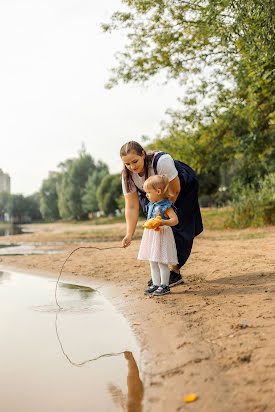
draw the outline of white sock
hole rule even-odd
[[[160,272],[161,280],[161,284],[164,285],[168,286],[169,285],[170,271],[167,264],[159,263],[158,264]]]
[[[149,260],[151,271],[151,273],[153,285],[159,286],[160,285],[160,281],[161,279],[159,266],[158,262],[150,261]]]

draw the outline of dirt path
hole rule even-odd
[[[144,412],[205,411],[229,412],[275,411],[275,353],[274,349],[275,335],[275,237],[273,227],[247,230],[206,231],[196,239],[191,256],[182,271],[185,283],[172,289],[172,293],[160,298],[144,296],[143,290],[149,277],[149,267],[147,262],[139,262],[136,258],[140,240],[134,241],[129,249],[115,249],[106,251],[80,250],[73,255],[66,265],[66,273],[75,276],[77,280],[87,279],[104,285],[103,290],[131,323],[141,323],[133,326],[142,347],[143,371],[143,380],[145,388]],[[27,270],[52,272],[56,277],[64,260],[75,246],[120,246],[120,241],[91,243],[94,228],[90,227],[73,230],[67,226],[41,225],[36,233],[1,238],[1,243],[16,242],[69,242],[62,246],[67,253],[55,255],[23,256],[0,256],[0,266],[5,267],[12,266]],[[191,404],[185,404],[183,398],[190,393],[198,393],[199,399]],[[117,237],[123,232],[123,224],[110,228]]]

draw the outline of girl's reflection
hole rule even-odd
[[[124,351],[124,358],[128,361],[128,367],[127,386],[128,388],[127,399],[120,388],[111,383],[109,385],[109,390],[112,396],[112,398],[116,406],[121,408],[123,411],[132,412],[142,412],[143,384],[139,376],[139,371],[135,360],[132,353],[128,351]]]
[[[141,404],[143,396],[143,384],[139,376],[139,371],[135,360],[131,352],[125,351],[124,354],[125,359],[127,359],[128,363],[128,368],[127,385],[128,389],[127,408],[127,412],[138,412],[142,410],[142,406]]]
[[[124,395],[120,388],[117,387],[111,383],[108,386],[113,399],[114,403],[120,406],[122,410],[129,412],[142,412],[143,384],[139,376],[139,370],[133,355],[132,352],[126,351],[115,353],[108,353],[100,355],[100,356],[77,363],[72,360],[65,351],[58,331],[58,316],[60,312],[59,310],[56,314],[55,323],[56,335],[61,348],[62,352],[65,357],[73,366],[77,366],[79,367],[104,357],[109,357],[118,356],[123,354],[128,363],[127,387],[128,389],[127,398],[126,400]]]

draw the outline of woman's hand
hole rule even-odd
[[[130,246],[132,240],[132,236],[128,235],[127,235],[123,238],[122,243],[122,247],[126,248],[126,247]]]

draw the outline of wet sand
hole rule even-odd
[[[172,293],[163,297],[150,297],[142,295],[150,274],[148,262],[136,261],[140,240],[135,240],[129,248],[98,251],[87,249],[78,250],[65,265],[63,276],[99,285],[103,292],[127,319],[132,326],[142,349],[142,372],[144,389],[143,412],[161,411],[165,412],[186,410],[199,411],[275,411],[275,353],[274,349],[275,335],[275,240],[274,227],[254,229],[217,231],[205,231],[195,241],[191,256],[181,272],[186,283],[171,289]],[[74,247],[85,246],[107,247],[120,246],[120,241],[111,241],[107,234],[105,242],[90,241],[95,232],[105,228],[80,225],[50,224],[36,226],[37,233],[1,238],[1,243],[15,242],[49,242],[60,246],[60,240],[67,243],[61,246],[67,253],[26,256],[0,256],[0,266],[18,268],[37,274],[49,273],[56,278],[65,259]],[[195,392],[199,397],[194,403],[184,404],[184,396]],[[123,234],[124,224],[111,227],[115,237]]]

